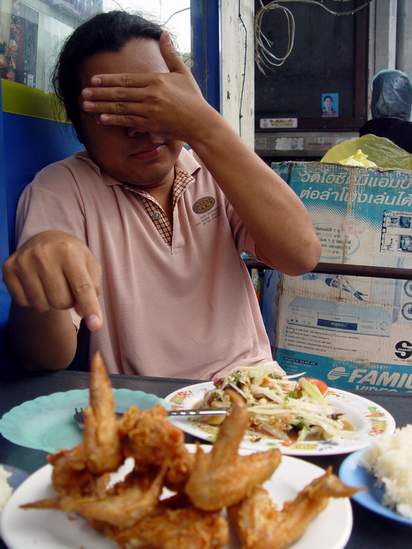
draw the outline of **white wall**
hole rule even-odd
[[[375,32],[373,63],[373,72],[375,73],[382,69],[394,69],[396,66],[396,42],[397,20],[397,0],[375,0],[375,15],[370,22],[370,26]]]
[[[240,0],[240,11],[241,17],[246,27],[247,35],[239,16],[238,2],[233,0],[221,0],[221,74],[222,114],[249,147],[254,148],[254,41],[253,34],[254,12],[254,2],[247,0]],[[243,97],[242,103],[241,101],[243,79],[244,80]],[[245,61],[245,45],[246,47],[246,65]]]

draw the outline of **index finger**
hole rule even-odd
[[[132,101],[134,102],[146,100],[147,93],[144,88],[130,88],[115,86],[117,87],[101,86],[92,86],[83,89],[81,93],[82,97],[82,100],[91,100],[96,101],[100,100],[107,101]]]
[[[176,49],[169,33],[164,31],[161,35],[159,45],[160,45],[160,49],[167,66],[171,72],[181,72],[186,73],[188,69]]]
[[[149,85],[153,79],[153,74],[149,73],[119,73],[115,74],[104,74],[94,75],[91,79],[91,83],[93,86],[116,87],[116,86],[123,87],[145,87]]]
[[[92,277],[87,268],[77,264],[66,266],[64,270],[64,274],[74,299],[76,311],[84,318],[89,329],[94,331],[100,328],[102,324],[102,313],[98,297],[98,283],[95,284]]]

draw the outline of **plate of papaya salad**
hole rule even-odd
[[[324,381],[305,377],[295,380],[289,379],[276,363],[270,362],[253,366],[247,366],[236,368],[224,377],[216,377],[213,381],[194,384],[175,391],[164,398],[176,410],[201,408],[206,409],[230,409],[234,393],[244,399],[249,413],[249,428],[241,444],[243,448],[262,450],[277,447],[285,454],[303,456],[335,455],[349,453],[369,446],[378,435],[393,433],[396,427],[394,419],[390,413],[379,405],[359,395],[327,386]],[[203,418],[179,418],[173,420],[182,430],[203,440],[214,442],[224,416]]]

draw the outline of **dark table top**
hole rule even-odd
[[[412,528],[387,520],[359,506],[356,502],[352,502],[354,518],[354,525],[351,537],[347,545],[347,549],[404,549],[412,547]],[[39,396],[72,389],[82,389],[88,387],[88,374],[82,372],[65,371],[56,373],[34,374],[14,381],[0,382],[0,417],[14,406]],[[197,382],[192,380],[127,376],[112,376],[112,383],[115,388],[126,388],[148,392],[163,397],[171,392],[184,386]],[[12,465],[31,473],[46,464],[46,454],[41,451],[33,450],[15,445],[9,442],[0,435],[0,463]],[[412,396],[406,396],[376,393],[372,394],[364,395],[387,409],[395,417],[398,428],[412,422]],[[324,468],[328,465],[332,465],[336,473],[345,456],[324,456],[324,457],[303,458]],[[0,549],[6,548],[0,539]]]

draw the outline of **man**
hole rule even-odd
[[[272,358],[251,280],[238,254],[245,249],[275,268],[293,275],[313,269],[319,259],[320,245],[304,206],[287,185],[244,145],[219,114],[207,104],[191,74],[174,49],[169,37],[160,27],[137,16],[118,11],[100,14],[76,29],[62,50],[55,73],[56,89],[87,151],[47,167],[39,173],[20,199],[17,218],[18,250],[5,262],[4,277],[14,301],[10,320],[17,350],[24,362],[34,368],[62,369],[70,363],[76,351],[76,328],[83,317],[91,332],[91,352],[100,349],[111,372],[207,379],[241,364],[251,364]],[[182,148],[183,141],[189,144],[196,154]]]
[[[403,149],[412,154],[412,122],[410,122],[412,99],[412,85],[409,77],[404,73],[398,70],[384,70],[375,75],[372,85],[372,98],[371,102],[372,120],[368,121],[360,130],[360,135],[372,134],[381,137],[386,137]]]
[[[326,116],[333,117],[337,116],[337,114],[335,110],[332,97],[330,95],[326,95],[323,99],[323,101],[322,116]]]

